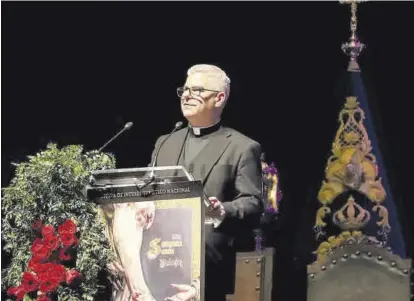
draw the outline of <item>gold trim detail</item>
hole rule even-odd
[[[333,222],[343,230],[355,230],[359,229],[363,227],[367,224],[371,217],[370,213],[359,205],[351,195],[348,199],[347,203],[337,211],[333,214]]]

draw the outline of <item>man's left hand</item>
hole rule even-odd
[[[225,212],[223,204],[215,197],[209,197],[209,200],[212,205],[212,207],[208,213],[208,217],[209,216],[220,221],[217,223],[215,223],[215,227],[219,227],[217,226],[224,220],[226,212],[225,214]]]

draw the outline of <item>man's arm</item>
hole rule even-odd
[[[257,143],[251,143],[243,153],[239,163],[235,184],[236,196],[233,201],[225,202],[223,204],[226,218],[233,218],[242,219],[247,216],[254,215],[258,215],[263,212],[262,191],[262,173],[260,155],[261,157],[261,146]]]

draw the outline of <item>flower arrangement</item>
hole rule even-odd
[[[274,214],[278,213],[279,209],[279,203],[283,196],[279,186],[279,174],[273,162],[269,166],[267,163],[263,162],[262,170],[264,177],[263,181],[266,188],[264,197],[267,201],[267,205],[266,212],[269,213]]]
[[[107,293],[106,288],[107,264],[113,261],[114,255],[105,234],[105,225],[96,205],[88,202],[82,191],[90,176],[90,172],[94,170],[114,168],[116,162],[112,156],[95,151],[83,152],[82,146],[67,146],[59,150],[55,144],[49,144],[46,149],[29,158],[28,162],[22,162],[17,167],[15,175],[9,186],[3,189],[2,209],[4,216],[2,223],[2,234],[4,242],[4,251],[9,253],[10,262],[2,272],[2,286],[12,300],[37,301],[63,300],[67,301],[88,300],[105,300]]]
[[[59,285],[65,285],[69,286],[74,284],[74,280],[80,278],[81,274],[75,269],[66,267],[74,264],[70,254],[73,249],[78,243],[78,239],[76,236],[77,229],[76,224],[69,219],[59,226],[56,234],[54,227],[50,225],[43,225],[41,220],[36,221],[32,227],[35,232],[38,236],[33,243],[31,249],[32,254],[27,266],[27,270],[23,273],[20,285],[8,288],[8,294],[15,296],[17,301],[21,300],[27,295],[26,300],[32,300],[36,297],[35,301],[50,301],[49,296],[53,295]]]
[[[279,204],[282,197],[282,193],[279,187],[279,175],[274,163],[268,164],[265,160],[265,156],[263,152],[261,157],[262,175],[262,180],[263,184],[262,189],[262,193],[265,209],[265,210],[261,217],[260,223],[261,227],[255,230],[255,249],[258,253],[263,250],[264,245],[269,244],[270,238],[273,234],[271,233],[273,226],[277,220],[279,216]]]

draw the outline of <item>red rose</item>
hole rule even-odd
[[[72,245],[77,243],[77,239],[73,234],[69,233],[62,233],[60,237],[61,242],[63,246],[68,247]]]
[[[39,281],[42,282],[49,280],[57,281],[59,283],[63,281],[65,281],[66,271],[65,267],[63,265],[50,263],[46,263],[44,264],[37,264],[35,272],[37,273]]]
[[[50,263],[36,263],[33,268],[33,272],[35,272],[39,278],[39,279],[41,282],[48,271],[49,271],[50,267],[49,268]]]
[[[66,275],[66,270],[64,266],[59,264],[53,264],[50,268],[47,273],[47,275],[50,279],[54,279],[58,281],[59,282],[65,281]]]
[[[77,271],[74,269],[70,269],[72,270],[67,271],[66,276],[66,283],[70,285],[75,278],[76,280],[76,278],[81,276],[81,274]]]
[[[30,262],[34,261],[33,262],[33,264],[31,264],[31,267],[32,271],[36,273],[39,277],[39,279],[41,275],[47,272],[47,264],[45,263],[40,263],[36,261],[37,260],[33,258]]]
[[[67,261],[71,259],[71,257],[67,252],[67,248],[61,248],[59,252],[59,259],[63,261]]]
[[[31,292],[36,290],[38,286],[38,279],[36,275],[32,273],[28,272],[24,272],[22,279],[22,283],[21,285],[26,292]]]
[[[39,246],[43,244],[41,239],[40,238],[36,238],[32,245],[31,250],[32,253],[35,253],[35,249]]]
[[[39,269],[38,266],[40,264],[46,263],[45,262],[45,261],[37,257],[34,256],[29,260],[27,268],[30,270],[35,272],[36,271]]]
[[[43,244],[47,246],[50,250],[54,250],[55,249],[59,246],[59,242],[58,237],[52,234],[53,235],[46,236],[43,241]]]
[[[23,299],[26,293],[23,287],[22,286],[19,286],[15,287],[10,287],[7,292],[9,295],[13,295],[16,296],[16,301],[19,301]]]
[[[51,271],[53,267],[53,264],[49,263],[40,263],[36,265],[34,271],[38,276],[39,281],[42,282],[50,278],[48,275],[49,271]]]
[[[51,301],[46,295],[42,295],[40,296],[36,299],[34,300],[37,301]]]
[[[59,283],[56,279],[44,279],[40,284],[39,288],[41,292],[45,293],[53,291],[58,287]]]
[[[43,226],[41,231],[43,236],[43,237],[47,237],[53,235],[55,230],[54,230],[53,226],[49,225],[45,225],[47,226]]]
[[[38,259],[39,258],[33,257],[29,260],[27,268],[32,271],[35,271],[37,269],[37,265],[41,263]]]
[[[46,246],[42,240],[41,242],[34,243],[31,249],[34,258],[35,256],[36,260],[42,260],[46,259],[50,256],[51,250],[48,246],[47,244]]]
[[[68,219],[63,224],[58,227],[58,233],[61,235],[65,233],[74,234],[76,233],[77,229],[76,225],[72,220]]]
[[[42,220],[38,220],[40,219],[36,220],[32,225],[32,228],[36,231],[41,231],[41,230],[43,226]]]

